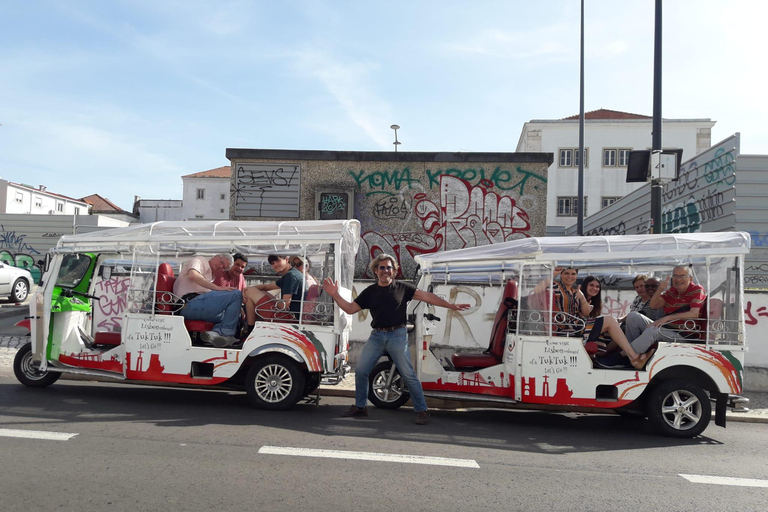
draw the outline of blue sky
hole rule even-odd
[[[276,1],[117,0],[71,1],[3,0],[0,11],[0,178],[46,187],[74,198],[98,193],[130,211],[134,197],[181,199],[183,175],[226,165],[225,148],[264,148],[392,151],[392,123],[398,123],[402,151],[514,151],[523,123],[532,119],[555,119],[579,113],[579,0],[503,1]],[[742,133],[742,153],[768,154],[768,103],[765,98],[768,3],[761,0],[665,0],[663,117],[714,119],[713,144],[737,131]],[[586,0],[586,110],[605,108],[652,115],[653,0]]]

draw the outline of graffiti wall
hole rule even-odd
[[[300,180],[299,210],[301,219],[315,219],[317,215],[327,215],[333,204],[343,205],[343,201],[330,202],[334,191],[354,190],[354,206],[348,209],[361,223],[362,241],[356,260],[356,277],[373,278],[368,269],[369,262],[382,252],[394,255],[401,268],[399,277],[413,277],[416,273],[415,255],[545,235],[547,171],[552,161],[552,154],[534,153],[370,153],[260,150],[226,150],[234,169],[259,164],[281,167],[301,168],[295,174]],[[232,182],[233,204],[238,200],[239,182],[235,175]],[[264,197],[278,196],[277,184],[272,182]],[[270,217],[236,217],[243,220],[277,220]],[[318,191],[325,200],[315,205]]]

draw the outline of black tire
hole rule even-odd
[[[20,347],[15,356],[13,365],[14,373],[17,379],[23,384],[30,387],[46,387],[56,382],[61,376],[61,372],[51,372],[47,371],[41,372],[34,367],[32,358],[31,343],[27,343]]]
[[[248,372],[246,379],[246,387],[248,398],[256,408],[271,410],[285,410],[291,408],[302,398],[305,387],[305,373],[294,360],[286,356],[278,354],[269,354],[256,359]]]
[[[382,361],[373,368],[369,376],[369,387],[368,398],[377,408],[396,409],[402,406],[409,400],[410,396],[406,387],[399,373],[394,365],[391,361]],[[394,372],[388,387],[386,383],[389,377],[390,370]]]
[[[711,419],[711,402],[706,392],[698,385],[680,380],[671,380],[662,382],[650,389],[645,403],[646,413],[651,424],[655,431],[668,437],[685,438],[692,438],[702,433],[707,427]]]
[[[304,391],[304,396],[307,396],[315,392],[320,385],[321,381],[320,373],[311,373],[306,376],[305,388]]]
[[[23,302],[27,297],[29,293],[29,284],[22,278],[18,278],[14,283],[11,292],[10,298],[11,302]]]

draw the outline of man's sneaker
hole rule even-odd
[[[418,425],[426,425],[430,420],[430,416],[429,412],[425,410],[418,413],[415,422]]]
[[[214,331],[208,331],[204,332],[201,332],[199,336],[201,341],[208,343],[212,343],[213,339],[220,336],[220,334]]]
[[[211,340],[212,345],[217,348],[223,348],[232,346],[240,341],[239,339],[233,336],[226,336],[220,335]]]
[[[343,417],[368,417],[367,407],[360,408],[354,405],[352,405],[349,409],[342,414]]]

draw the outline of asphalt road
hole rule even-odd
[[[677,440],[651,435],[644,422],[620,417],[516,411],[435,411],[430,425],[416,427],[412,410],[373,410],[367,419],[340,418],[350,399],[324,396],[320,406],[304,405],[283,413],[252,410],[243,394],[62,380],[47,389],[26,388],[6,374],[0,377],[0,456],[4,470],[0,483],[3,510],[47,511],[234,510],[369,510],[511,510],[764,511],[768,502],[767,430],[765,424],[731,423],[727,429],[712,426],[696,440]],[[749,487],[691,482],[680,474],[755,479]],[[78,434],[67,440],[44,440],[13,437],[5,429]],[[355,460],[373,453],[401,457],[395,461]],[[270,447],[299,449],[287,455],[267,453]],[[416,460],[412,456],[443,458]],[[310,453],[308,449],[336,451]]]

